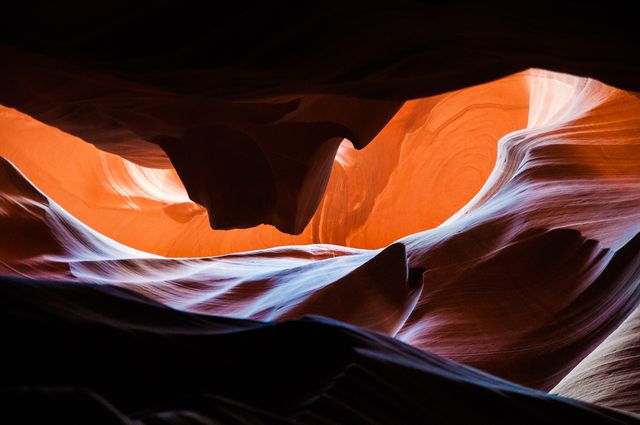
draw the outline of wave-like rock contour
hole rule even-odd
[[[415,346],[534,388],[550,390],[617,328],[637,307],[640,295],[640,191],[638,128],[640,124],[640,100],[634,95],[590,79],[533,70],[509,81],[524,81],[528,99],[527,125],[500,138],[496,166],[481,191],[461,210],[439,227],[406,237],[378,252],[331,245],[290,246],[205,258],[167,258],[130,248],[89,228],[37,188],[8,162],[3,162],[3,227],[13,233],[3,249],[2,273],[17,276],[116,284],[181,310],[251,319],[276,321],[319,314],[391,335]],[[403,128],[424,128],[409,121]],[[387,181],[391,187],[397,187],[392,175]],[[410,145],[414,154],[421,152],[417,145]],[[412,164],[415,154],[405,160]]]

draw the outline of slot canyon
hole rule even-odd
[[[640,424],[640,28],[626,3],[546,2],[527,9],[502,1],[457,1],[327,2],[321,5],[234,5],[198,7],[177,2],[52,5],[33,1],[11,6],[0,42],[0,297],[4,365],[0,415],[10,424],[514,424]]]

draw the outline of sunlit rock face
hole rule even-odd
[[[494,165],[498,140],[501,136],[526,125],[528,106],[528,76],[519,74],[498,81],[404,104],[364,150],[356,150],[350,140],[343,140],[337,148],[336,158],[326,164],[331,174],[325,195],[304,231],[298,236],[287,235],[270,226],[226,231],[211,230],[206,209],[191,201],[175,170],[144,167],[118,156],[101,151],[77,138],[36,121],[14,110],[3,108],[0,112],[0,135],[5,142],[0,146],[0,154],[19,168],[33,183],[67,211],[97,231],[128,246],[163,256],[183,257],[213,255],[295,244],[326,243],[362,248],[381,248],[406,235],[439,225],[468,202],[482,186]],[[228,182],[231,176],[220,176],[221,181]],[[318,107],[311,104],[306,108],[312,110]]]
[[[113,2],[95,9],[82,4],[52,6],[27,2],[12,5],[17,11],[1,30],[0,51],[4,64],[0,71],[0,103],[145,167],[174,167],[192,199],[206,208],[213,228],[232,229],[271,224],[289,235],[303,232],[322,200],[335,149],[347,137],[358,149],[367,145],[407,99],[418,99],[491,81],[533,67],[596,78],[620,88],[639,91],[636,15],[615,4],[608,8],[540,0],[534,8],[498,0],[480,3],[468,0],[447,2],[323,2],[322,7],[257,5],[248,10],[241,4],[225,4],[225,10],[205,11],[172,2],[157,4],[145,1],[135,6]],[[615,22],[615,32],[603,27],[601,22]]]
[[[638,386],[628,385],[617,396],[615,383],[582,387],[573,381],[585,364],[603,364],[618,343],[633,351],[637,341],[619,336],[634,334],[626,320],[640,300],[640,173],[640,98],[592,79],[532,69],[488,84],[405,103],[364,150],[358,151],[344,141],[338,147],[326,193],[306,230],[299,236],[284,235],[269,227],[222,232],[210,230],[206,211],[191,201],[173,170],[142,167],[105,152],[10,109],[3,109],[2,182],[2,227],[19,243],[3,240],[1,271],[6,275],[119,285],[180,310],[249,319],[281,321],[315,313],[392,336],[417,347],[537,389],[550,390],[615,407],[634,409]],[[629,365],[611,379],[634,379]],[[223,256],[192,257],[231,252]]]
[[[551,392],[557,394],[635,413],[640,413],[640,401],[638,397],[640,393],[640,379],[638,365],[640,358],[640,344],[638,343],[640,330],[640,310],[636,309],[606,340],[595,349],[568,374],[562,380]]]
[[[505,135],[500,141],[496,166],[483,189],[465,208],[440,227],[401,239],[407,247],[410,265],[425,267],[423,297],[399,337],[415,344],[532,386],[549,389],[620,324],[633,311],[638,301],[638,230],[638,146],[639,102],[634,95],[608,87],[596,81],[533,71],[539,78],[531,78],[531,103],[528,128]]]
[[[211,2],[210,7],[175,1],[21,2],[5,3],[0,31],[0,332],[3,347],[0,423],[183,425],[192,423],[377,425],[422,423],[452,425],[639,424],[640,188],[640,28],[632,2],[485,1],[336,1],[285,3]]]

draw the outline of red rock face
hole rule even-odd
[[[191,201],[175,170],[143,167],[118,156],[101,151],[78,139],[8,108],[2,109],[0,134],[6,142],[0,148],[0,154],[14,163],[38,187],[70,213],[97,231],[128,246],[163,256],[182,257],[216,255],[295,244],[325,243],[361,248],[381,248],[406,235],[437,226],[465,205],[480,189],[494,166],[498,139],[503,135],[526,126],[529,96],[526,74],[519,74],[498,81],[404,104],[364,150],[356,150],[350,140],[332,145],[325,164],[313,174],[331,172],[325,195],[319,203],[309,223],[299,236],[286,235],[271,226],[223,231],[211,230],[206,209]],[[322,114],[322,100],[299,106],[306,113]],[[228,184],[232,177],[221,174],[219,180]],[[296,172],[288,170],[293,179]]]
[[[327,142],[302,146],[288,157],[305,165],[282,175],[280,181],[292,197],[280,205],[298,229],[310,215],[309,223],[298,236],[284,234],[270,226],[224,231],[211,230],[206,210],[190,199],[202,200],[180,184],[181,166],[168,142],[162,144],[178,169],[143,166],[95,147],[11,109],[1,109],[2,165],[1,230],[21,243],[2,242],[0,271],[7,275],[119,285],[181,310],[250,319],[283,321],[315,313],[395,337],[414,346],[526,385],[563,394],[637,412],[637,385],[615,385],[616,379],[633,380],[632,361],[599,392],[598,380],[621,343],[625,350],[634,350],[633,328],[627,319],[640,301],[640,168],[640,98],[591,79],[532,69],[487,84],[404,103],[375,136],[374,126],[346,117],[345,126],[355,129],[354,145],[370,137],[367,147],[359,151],[341,139],[321,138]],[[270,133],[270,141],[291,140],[291,132],[310,117],[335,116],[320,97],[303,99],[284,119],[286,131]],[[208,176],[223,185],[224,177],[215,173]],[[380,118],[387,114],[389,105],[380,104]],[[275,149],[268,152],[278,159],[286,152]],[[320,201],[319,188],[326,186],[326,193]],[[579,384],[586,373],[589,386]]]
[[[210,7],[182,2],[22,2],[4,4],[0,40],[0,340],[3,348],[0,423],[163,424],[211,423],[274,424],[631,424],[639,424],[640,188],[640,29],[632,2],[486,1],[334,1],[286,3],[211,2]]]

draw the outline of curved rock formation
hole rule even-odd
[[[640,297],[640,287],[638,283],[640,180],[637,164],[640,152],[637,136],[640,123],[640,105],[638,98],[625,92],[609,88],[593,80],[543,73],[532,79],[529,127],[501,138],[496,167],[484,188],[462,211],[438,228],[404,238],[411,267],[425,267],[423,296],[400,336],[405,341],[531,386],[549,390],[634,310]]]
[[[16,10],[0,35],[0,55],[7,60],[0,71],[0,103],[78,136],[100,148],[148,166],[167,167],[169,158],[181,177],[192,199],[209,209],[211,225],[220,228],[243,228],[268,222],[289,233],[301,233],[320,200],[330,168],[331,159],[339,141],[346,137],[358,148],[366,145],[406,99],[421,98],[489,81],[533,67],[593,77],[622,88],[639,91],[637,47],[640,37],[633,12],[615,1],[605,8],[573,2],[540,1],[535,8],[523,8],[506,1],[400,2],[324,2],[322,7],[261,5],[248,8],[230,3],[208,12],[172,2],[161,5],[142,2],[134,7],[116,2],[101,5],[98,14],[81,3],[54,7],[26,2],[12,5]],[[615,22],[615,30],[602,26],[601,22]]]
[[[421,274],[408,271],[404,245],[392,244],[379,253],[322,245],[278,248],[211,258],[169,259],[129,248],[90,229],[36,189],[11,163],[2,159],[0,165],[2,227],[10,231],[11,239],[6,239],[1,251],[0,273],[6,275],[88,282],[111,283],[133,288],[164,303],[186,310],[265,320],[280,320],[305,316],[311,312],[321,314],[392,335],[399,330],[414,307],[422,288]],[[363,300],[355,309],[350,301],[357,293]]]
[[[632,312],[639,302],[639,185],[637,129],[640,125],[640,99],[592,80],[534,70],[511,81],[529,81],[528,128],[507,134],[500,140],[496,167],[483,188],[466,207],[440,227],[408,236],[380,253],[326,245],[294,246],[208,258],[169,259],[131,249],[92,230],[38,191],[5,162],[7,181],[24,189],[17,196],[5,190],[11,205],[39,212],[28,215],[57,240],[45,251],[3,260],[4,274],[118,284],[182,310],[263,320],[280,320],[317,313],[393,335],[410,344],[526,385],[549,390],[600,343]],[[384,205],[384,190],[377,204]]]
[[[1,388],[2,409],[32,421],[131,423],[468,423],[638,423],[638,417],[609,408],[638,412],[636,329],[640,296],[640,74],[640,29],[626,7],[542,1],[523,13],[506,1],[326,3],[323,8],[234,5],[210,15],[178,4],[74,6],[80,20],[65,6],[19,4],[0,36],[0,234],[0,321],[11,365]],[[180,19],[191,24],[185,31],[172,30]],[[577,401],[539,392],[549,391],[583,400]],[[301,319],[318,314],[330,319]]]
[[[528,87],[526,74],[520,74],[497,81],[431,98],[407,102],[363,151],[356,151],[346,140],[340,145],[326,193],[316,213],[302,234],[297,237],[286,235],[267,225],[247,230],[215,231],[210,229],[205,210],[192,202],[174,170],[142,167],[117,156],[102,152],[78,139],[8,108],[0,109],[0,136],[5,141],[0,147],[0,155],[10,160],[38,187],[61,206],[94,229],[131,247],[161,255],[181,257],[215,255],[294,244],[327,243],[365,248],[381,248],[408,234],[438,225],[467,203],[482,186],[494,165],[497,141],[502,135],[526,125],[528,106]],[[230,176],[221,176],[220,182],[228,182]]]
[[[0,324],[4,341],[15,349],[7,350],[5,361],[12,365],[4,374],[0,404],[5,418],[18,417],[24,422],[136,424],[230,423],[237,424],[379,424],[423,422],[457,424],[479,423],[506,424],[573,423],[640,424],[637,416],[531,390],[441,358],[380,335],[323,319],[307,319],[276,324],[198,315],[176,311],[111,285],[56,283],[41,281],[18,281],[2,278],[0,282]],[[20,329],[6,325],[15,321],[22,323]]]
[[[553,388],[552,393],[635,413],[640,413],[640,372],[638,368],[638,364],[640,357],[640,310],[636,309],[606,340],[595,349]]]

